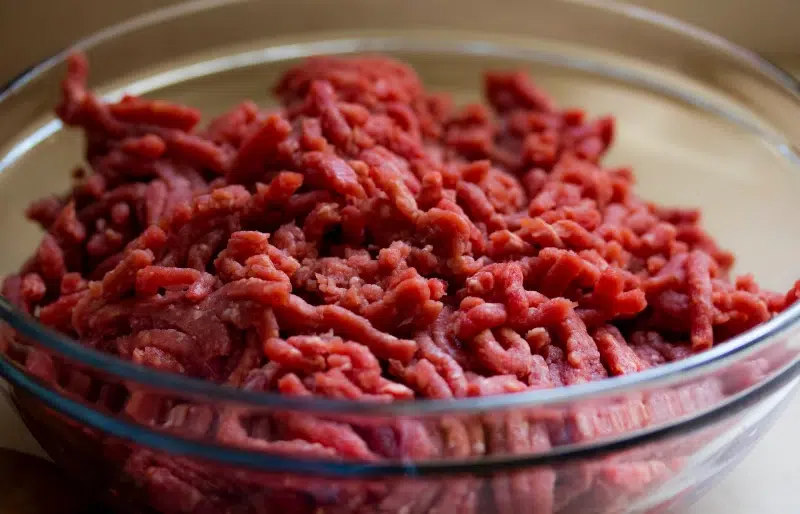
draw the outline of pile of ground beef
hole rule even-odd
[[[453,106],[446,96],[427,93],[411,68],[384,57],[312,57],[288,71],[274,89],[281,106],[263,109],[248,100],[200,129],[201,113],[189,107],[132,96],[106,104],[86,89],[88,66],[83,56],[72,55],[57,112],[65,124],[85,130],[87,169],[78,169],[71,193],[34,202],[27,214],[47,231],[35,255],[3,285],[3,295],[42,323],[96,349],[149,367],[255,391],[379,402],[483,396],[565,386],[633,373],[703,351],[772,318],[798,297],[797,286],[787,295],[763,291],[750,276],[728,279],[733,259],[699,225],[699,211],[656,206],[635,196],[631,170],[604,168],[600,161],[614,138],[613,118],[588,119],[581,109],[561,109],[522,72],[489,72],[485,78],[486,105]],[[715,382],[680,393],[649,396],[608,409],[580,410],[542,420],[515,413],[466,424],[453,419],[432,423],[399,422],[391,428],[357,426],[302,414],[279,414],[260,423],[244,422],[234,412],[215,414],[176,404],[165,408],[152,393],[126,391],[114,410],[146,424],[212,430],[227,445],[292,455],[362,460],[456,458],[503,453],[529,453],[643,427],[710,405],[725,393]],[[494,484],[495,508],[521,506],[537,514],[563,511],[603,479],[636,491],[670,468],[668,463],[650,460],[593,468],[588,479],[539,471]],[[163,512],[223,512],[243,486],[227,478],[206,476],[186,462],[161,458],[139,451],[128,457],[127,472],[152,493],[152,501]],[[412,512],[469,510],[470,487],[459,481],[427,498],[412,494],[392,512],[406,512],[407,501],[424,502]],[[91,388],[45,353],[31,351],[27,358],[28,371],[74,392]],[[93,402],[111,404],[103,390],[92,392]]]

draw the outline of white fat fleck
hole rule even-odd
[[[647,233],[642,236],[641,237],[641,241],[651,246],[655,244],[656,240],[656,235],[651,233]]]

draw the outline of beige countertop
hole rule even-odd
[[[12,76],[31,64],[50,55],[70,42],[111,24],[161,6],[176,4],[185,0],[139,0],[133,1],[85,0],[54,1],[49,0],[0,0],[0,48],[7,49],[13,48],[13,52],[5,52],[0,59],[0,78]],[[657,10],[678,18],[686,20],[723,36],[739,44],[771,56],[795,54],[800,50],[800,33],[797,29],[797,21],[800,17],[800,0],[624,0],[629,3]]]

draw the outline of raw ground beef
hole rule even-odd
[[[149,367],[255,391],[376,402],[461,398],[566,386],[633,373],[703,351],[772,318],[798,297],[798,285],[787,296],[761,290],[751,277],[728,278],[733,259],[701,228],[699,211],[656,206],[635,196],[631,169],[605,167],[600,163],[614,136],[614,118],[588,119],[581,109],[561,109],[522,72],[489,72],[485,78],[486,103],[454,107],[446,96],[426,92],[411,68],[384,57],[312,57],[288,71],[274,89],[281,107],[263,110],[248,100],[202,128],[197,109],[133,96],[106,104],[86,89],[88,64],[82,55],[72,55],[57,112],[65,124],[85,130],[87,169],[78,170],[72,192],[35,201],[27,214],[47,231],[39,247],[19,273],[4,280],[3,295],[39,321],[91,347]],[[564,413],[526,412],[366,426],[294,412],[247,420],[239,413],[164,402],[152,393],[91,385],[93,380],[38,351],[27,353],[28,371],[133,420],[219,440],[237,447],[286,455],[371,461],[453,458],[541,452],[558,445],[592,440],[657,423],[709,406],[724,395],[723,384],[711,381],[677,391]],[[577,466],[565,472],[542,469],[491,480],[493,510],[548,514],[590,504],[604,513],[671,473],[675,458]],[[214,474],[190,462],[134,450],[124,468],[161,512],[252,512],[232,509],[237,495],[255,495],[256,476]],[[380,512],[480,512],[474,478],[462,478],[434,486],[400,483],[391,493],[369,492],[371,501],[350,497],[346,513],[380,504]],[[324,499],[327,486],[308,483],[303,501],[323,512],[340,512],[341,497]],[[290,496],[292,512],[307,512]]]

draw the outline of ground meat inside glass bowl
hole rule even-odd
[[[157,369],[256,391],[377,402],[459,398],[565,386],[633,373],[705,350],[770,319],[797,298],[797,288],[787,295],[761,290],[751,277],[728,278],[733,259],[701,228],[698,210],[657,206],[635,195],[631,169],[605,167],[601,161],[614,137],[614,118],[589,119],[581,109],[561,108],[523,72],[487,72],[484,82],[485,104],[454,106],[447,96],[428,92],[410,67],[385,57],[314,57],[295,65],[273,89],[280,106],[265,109],[248,100],[204,126],[194,108],[133,96],[108,104],[87,90],[88,64],[82,55],[72,55],[57,112],[63,123],[85,131],[87,166],[68,195],[42,198],[27,213],[47,231],[38,249],[18,273],[4,280],[3,295],[45,324],[93,348]],[[287,418],[270,442],[278,452],[363,459],[430,456],[445,450],[421,437],[407,456],[349,428],[299,417]],[[614,422],[597,415],[530,438],[520,450],[538,450],[620,429]],[[40,376],[56,373],[51,358],[32,352],[27,367]],[[649,420],[662,411],[654,399],[643,411]],[[616,416],[635,417],[626,405]]]

